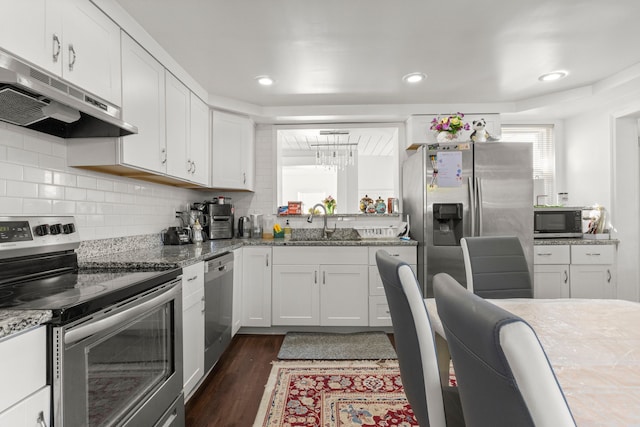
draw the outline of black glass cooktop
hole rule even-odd
[[[167,282],[179,276],[181,269],[160,271],[139,271],[133,272],[81,270],[41,277],[34,279],[6,284],[0,286],[0,309],[28,309],[49,310],[53,311],[53,324],[64,324],[150,289]]]

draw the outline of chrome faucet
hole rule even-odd
[[[313,222],[314,213],[317,207],[321,207],[324,212],[323,221],[323,238],[327,238],[331,237],[336,230],[337,225],[335,225],[333,230],[328,229],[327,224],[327,212],[326,208],[323,204],[319,203],[312,207],[311,212],[307,219],[308,224]]]

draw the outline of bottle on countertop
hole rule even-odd
[[[284,236],[285,240],[289,240],[291,238],[292,230],[290,226],[289,219],[287,219],[284,228]]]

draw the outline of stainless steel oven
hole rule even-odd
[[[124,426],[183,425],[184,413],[182,390],[182,351],[175,351],[182,348],[182,317],[181,280],[178,278],[66,325],[53,327],[53,401],[56,426]]]
[[[57,427],[96,426],[184,426],[184,400],[182,392],[182,319],[181,268],[148,271],[84,270],[78,268],[76,249],[80,242],[73,217],[0,217],[0,309],[27,309],[52,311],[53,317],[47,328],[49,357],[48,382],[52,387],[52,420],[42,420]]]

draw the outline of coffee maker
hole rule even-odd
[[[234,237],[234,215],[233,206],[230,204],[221,204],[218,202],[206,202],[206,211],[208,218],[208,225],[204,228],[207,235],[210,240],[221,239],[230,239]]]

